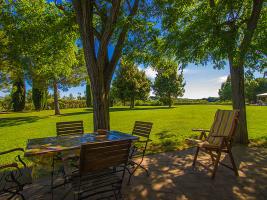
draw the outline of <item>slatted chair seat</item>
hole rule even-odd
[[[207,141],[200,141],[199,143],[198,141],[198,146],[202,148],[212,148],[217,149],[221,146],[214,144],[212,144]]]
[[[186,139],[192,144],[196,144],[197,148],[193,163],[193,166],[195,166],[198,154],[200,150],[202,150],[210,155],[214,165],[213,173],[212,174],[212,178],[214,178],[216,173],[217,169],[219,163],[225,166],[227,165],[220,162],[221,153],[226,153],[229,155],[232,165],[232,167],[226,166],[231,169],[238,175],[238,171],[235,164],[233,156],[231,151],[233,138],[238,122],[239,110],[217,110],[216,115],[215,113],[214,121],[212,125],[210,130],[198,129],[193,129],[193,131],[200,131],[201,133],[199,139]]]

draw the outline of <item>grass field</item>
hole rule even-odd
[[[191,128],[210,128],[214,114],[217,109],[231,109],[231,106],[209,105],[183,105],[172,108],[160,107],[137,107],[133,110],[123,107],[110,108],[111,129],[120,131],[130,133],[132,129],[135,120],[150,121],[154,123],[151,138],[153,141],[150,146],[150,151],[155,152],[173,150],[183,147],[184,141],[185,138],[190,137],[196,134],[191,132]],[[9,114],[0,114],[0,151],[2,151],[17,147],[25,147],[27,139],[40,137],[53,136],[56,134],[55,129],[55,123],[61,121],[84,120],[85,132],[92,132],[93,127],[92,120],[92,109],[66,109],[61,111],[62,115],[58,116],[54,116],[52,110],[37,112],[11,113]],[[249,135],[249,138],[254,140],[267,142],[267,107],[252,106],[248,106],[247,111]],[[3,155],[0,159],[0,163],[7,161],[9,157]]]

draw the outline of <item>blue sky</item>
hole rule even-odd
[[[211,96],[214,97],[218,97],[218,91],[221,86],[221,85],[226,79],[229,74],[230,74],[229,67],[227,66],[222,70],[214,69],[211,64],[209,64],[205,66],[198,66],[191,64],[189,65],[188,65],[184,71],[184,77],[186,84],[185,89],[184,98],[190,98],[194,99],[203,98]],[[85,86],[81,86],[79,87],[75,87],[70,89],[66,92],[61,92],[61,96],[67,96],[71,93],[75,95],[79,92],[83,94],[85,90]],[[149,67],[144,69],[146,73],[147,76],[153,81],[156,76],[156,71]],[[255,73],[255,77],[262,77],[263,75],[259,73]]]
[[[218,96],[218,91],[222,84],[226,79],[229,74],[229,68],[227,65],[224,70],[213,69],[211,64],[204,66],[198,66],[190,64],[184,69],[184,77],[186,84],[185,89],[184,98],[191,98],[193,99],[209,97],[209,96],[216,97]],[[84,86],[74,87],[70,88],[69,90],[64,92],[60,90],[60,97],[67,96],[71,93],[75,96],[80,92],[83,96],[85,91],[85,84]],[[148,77],[153,81],[156,76],[156,72],[151,68],[150,67],[143,69]],[[255,73],[255,77],[262,77],[263,75],[259,73]],[[0,96],[4,96],[6,94],[0,91]],[[27,86],[28,90],[30,86]]]

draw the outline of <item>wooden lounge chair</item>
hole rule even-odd
[[[236,128],[237,128],[239,111],[237,110],[217,110],[214,120],[213,124],[210,130],[198,129],[193,129],[193,131],[198,131],[201,133],[199,139],[200,140],[196,140],[188,139],[188,140],[195,143],[197,148],[196,151],[193,162],[193,166],[195,166],[197,159],[198,154],[200,150],[201,150],[209,154],[211,157],[214,167],[212,171],[212,178],[214,180],[217,169],[219,163],[224,166],[234,171],[237,177],[238,176],[238,172],[233,156],[231,149],[232,147],[232,141]],[[231,167],[219,161],[222,153],[228,153],[232,166]]]
[[[148,171],[142,164],[146,151],[148,143],[148,142],[152,141],[149,138],[153,124],[154,123],[148,122],[136,121],[132,132],[132,135],[138,136],[139,138],[139,140],[133,145],[130,157],[130,162],[129,160],[127,171],[128,171],[130,175],[128,180],[128,184],[130,183],[131,179],[132,176],[139,167],[144,170],[147,174],[147,176],[149,176],[149,172]],[[136,162],[135,158],[139,158],[138,162]]]
[[[3,199],[12,199],[18,197],[22,198],[20,199],[25,199],[22,193],[24,187],[32,182],[30,169],[26,166],[25,162],[21,159],[20,155],[17,155],[14,161],[9,163],[4,164],[0,164],[0,200],[3,194],[4,195],[5,195]],[[21,148],[14,148],[16,149],[7,150],[9,151],[0,152],[0,156],[3,155],[10,153],[19,152],[23,152],[25,151]]]
[[[84,134],[83,121],[69,121],[67,122],[57,122],[56,125],[57,135],[60,136],[70,135],[77,134]]]
[[[81,146],[80,157],[78,167],[78,171],[72,173],[72,177],[70,178],[74,194],[78,199],[87,199],[93,197],[104,199],[109,199],[111,198],[120,199],[121,195],[121,189],[126,167],[128,161],[131,144],[131,140],[125,140],[123,141],[110,141],[94,143],[88,143]]]

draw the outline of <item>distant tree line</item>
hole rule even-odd
[[[257,95],[262,93],[266,93],[267,91],[267,78],[259,78],[247,77],[249,78],[245,78],[245,97],[248,103],[256,103],[257,101]],[[226,81],[227,82],[222,83],[221,87],[219,90],[219,94],[220,100],[225,101],[232,101],[232,95],[231,78],[229,75]]]

